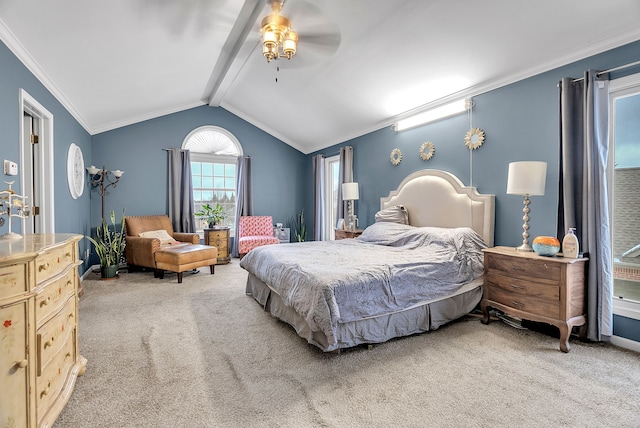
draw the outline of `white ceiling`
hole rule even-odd
[[[258,29],[261,19],[271,11],[266,0],[0,0],[0,37],[90,133],[94,134],[199,105],[221,106],[306,154],[381,128],[418,109],[439,105],[446,101],[475,95],[639,39],[640,4],[639,0],[539,0],[533,1],[479,0],[286,0],[283,11],[300,35],[297,55],[290,61],[280,59],[269,64],[261,54]]]

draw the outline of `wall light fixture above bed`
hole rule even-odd
[[[472,105],[472,100],[469,98],[452,102],[438,107],[423,111],[411,116],[397,121],[394,127],[395,131],[401,131],[440,119],[458,114],[471,109]]]

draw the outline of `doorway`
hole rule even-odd
[[[27,196],[27,203],[30,207],[30,215],[23,223],[21,228],[23,234],[42,233],[55,233],[54,186],[53,125],[53,115],[21,88],[20,93],[21,126],[20,151],[20,178],[22,195]]]

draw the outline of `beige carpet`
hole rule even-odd
[[[80,352],[89,360],[86,374],[79,379],[71,399],[58,420],[55,427],[498,427],[640,427],[640,354],[601,344],[584,344],[572,337],[570,354],[559,352],[557,339],[537,332],[512,328],[499,321],[483,326],[478,319],[470,316],[430,333],[394,340],[369,349],[359,348],[338,354],[324,354],[298,337],[290,327],[274,319],[243,291],[246,275],[235,258],[230,265],[218,266],[212,277],[205,268],[198,274],[186,274],[182,284],[177,284],[175,274],[154,280],[152,273],[122,273],[117,281],[99,281],[92,274],[83,283],[85,293],[80,302],[79,328]]]

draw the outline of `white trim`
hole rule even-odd
[[[53,125],[54,119],[52,114],[22,88],[19,89],[19,118],[21,125],[20,139],[21,183],[22,188],[26,182],[24,163],[31,160],[26,160],[24,135],[22,123],[24,116],[24,111],[41,120],[41,126],[39,138],[39,144],[36,146],[39,153],[43,169],[37,189],[39,189],[40,213],[47,213],[46,215],[42,214],[36,218],[40,233],[55,233],[55,209],[54,186],[54,138]]]
[[[633,340],[617,336],[611,336],[610,343],[614,345],[637,352],[640,352],[640,343]]]
[[[613,298],[613,314],[640,321],[640,303],[630,301],[617,298]]]

